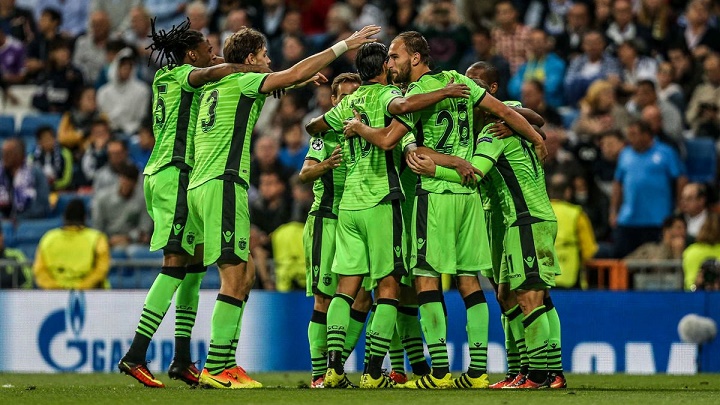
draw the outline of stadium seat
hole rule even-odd
[[[717,154],[713,138],[703,137],[698,138],[685,140],[686,156],[685,163],[688,177],[691,182],[710,183],[714,181],[717,170]]]
[[[56,132],[59,126],[61,115],[57,114],[42,114],[38,115],[26,115],[21,122],[19,133],[19,136],[24,138],[32,136],[34,139],[37,128],[44,126],[51,126]]]
[[[13,223],[9,221],[2,221],[2,231],[4,238],[4,242],[5,246],[10,247],[15,247],[15,237],[14,239],[15,232]]]
[[[16,131],[15,130],[15,120],[14,116],[6,115],[2,115],[0,118],[0,139],[8,138],[15,136]]]
[[[31,135],[33,136],[22,136],[21,138],[25,146],[26,155],[31,155],[34,153],[37,142],[35,135]]]
[[[157,259],[159,264],[159,260],[162,260],[163,256],[163,251],[159,250],[151,253],[147,247],[142,247],[138,246],[138,248],[133,248],[127,250],[128,259],[133,260],[153,260]]]
[[[15,232],[15,241],[18,245],[32,243],[37,244],[42,236],[49,230],[62,226],[62,218],[50,218],[46,219],[24,220],[20,221]]]
[[[82,199],[86,209],[87,216],[88,214],[88,221],[90,217],[90,211],[92,203],[92,195],[88,194],[64,193],[59,193],[57,201],[52,211],[51,216],[56,217],[62,217],[64,212],[68,205],[71,200],[76,199]]]
[[[19,244],[16,248],[23,252],[23,253],[30,262],[34,262],[35,255],[37,248],[37,243],[25,243],[21,244]]]

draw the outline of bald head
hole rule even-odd
[[[23,165],[25,158],[25,152],[24,143],[18,138],[9,138],[4,141],[2,145],[2,163],[4,168],[12,173]]]
[[[641,112],[641,119],[647,123],[650,127],[653,133],[657,134],[661,131],[662,127],[662,114],[657,104],[652,104],[643,108]]]

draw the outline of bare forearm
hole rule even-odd
[[[259,73],[271,73],[272,71],[267,67],[256,65],[227,63],[223,63],[215,66],[193,70],[189,76],[189,82],[194,87],[199,87],[214,81],[218,81],[231,74],[238,73],[246,73],[250,72]]]
[[[326,163],[326,161],[321,162],[317,162],[313,160],[306,160],[301,170],[298,175],[299,178],[302,183],[309,183],[313,182],[329,171],[331,168]]]
[[[455,156],[447,155],[433,150],[427,147],[422,146],[417,148],[416,152],[419,154],[424,154],[431,158],[437,165],[452,169],[457,168],[458,164],[462,159]]]
[[[536,126],[541,127],[545,125],[545,121],[539,114],[532,110],[528,108],[517,108],[516,111],[532,125]]]
[[[400,115],[418,111],[435,104],[441,101],[447,97],[443,88],[439,90],[433,91],[428,93],[416,94],[408,98],[397,98],[391,103],[388,109],[391,114],[396,115]]]
[[[270,93],[274,91],[292,86],[303,82],[309,79],[314,75],[336,59],[335,53],[329,48],[319,53],[311,56],[299,62],[290,68],[280,72],[271,74],[263,84],[261,90],[264,93]]]
[[[313,119],[307,124],[305,128],[309,135],[313,135],[317,134],[321,132],[329,130],[330,128],[323,118],[323,116],[320,116]]]
[[[505,109],[503,114],[500,118],[504,120],[508,126],[510,126],[513,130],[524,138],[529,140],[533,143],[537,141],[539,136],[541,142],[543,140],[540,136],[530,124],[528,121],[523,118],[520,114],[513,110],[509,108]]]

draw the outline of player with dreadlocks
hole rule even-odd
[[[146,353],[151,340],[169,307],[176,290],[175,356],[169,368],[169,378],[179,379],[190,385],[196,385],[200,374],[190,357],[190,339],[198,306],[200,285],[206,271],[202,261],[202,244],[196,244],[196,232],[188,221],[187,191],[190,173],[194,163],[194,137],[201,89],[207,82],[219,80],[232,73],[252,71],[266,73],[269,69],[249,65],[227,64],[214,54],[212,47],[201,32],[189,29],[189,20],[167,31],[155,29],[155,20],[152,20],[151,60],[155,55],[155,62],[163,66],[156,73],[153,83],[153,130],[156,142],[145,170],[144,192],[148,211],[155,224],[150,247],[151,251],[163,250],[164,255],[162,267],[146,298],[131,347],[118,364],[120,371],[133,377],[146,386],[160,388],[165,386],[147,368]]]

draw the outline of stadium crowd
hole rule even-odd
[[[13,120],[2,120],[2,164],[0,168],[0,210],[6,229],[16,236],[0,238],[9,248],[1,250],[3,259],[24,261],[25,255],[34,256],[39,237],[25,239],[20,226],[33,222],[56,228],[67,202],[79,196],[86,202],[92,227],[105,234],[113,258],[146,258],[152,224],[145,208],[140,174],[153,150],[151,85],[155,70],[148,51],[151,16],[159,28],[168,29],[189,17],[191,27],[204,33],[219,56],[225,39],[242,26],[252,26],[266,35],[273,70],[284,69],[370,23],[382,26],[381,39],[386,42],[400,32],[414,28],[428,39],[435,67],[463,72],[479,59],[496,66],[501,84],[497,97],[519,101],[544,117],[548,158],[544,167],[559,221],[558,250],[563,264],[577,269],[591,257],[654,260],[684,259],[685,287],[691,290],[704,259],[720,257],[720,221],[717,212],[717,142],[720,135],[720,2],[709,0],[524,0],[399,0],[395,2],[364,0],[133,0],[123,1],[101,0],[0,0],[0,79],[4,107],[27,103],[26,118],[40,114],[45,119],[15,132]],[[329,85],[287,91],[281,98],[268,98],[253,139],[250,198],[251,250],[258,266],[257,288],[276,289],[273,271],[305,273],[301,233],[313,197],[311,185],[302,183],[297,176],[310,146],[304,124],[332,108]],[[354,53],[348,52],[322,72],[329,78],[353,70]],[[579,287],[578,270],[563,269],[562,287]],[[14,89],[33,87],[30,100],[19,100]],[[4,288],[13,266],[1,271]]]

